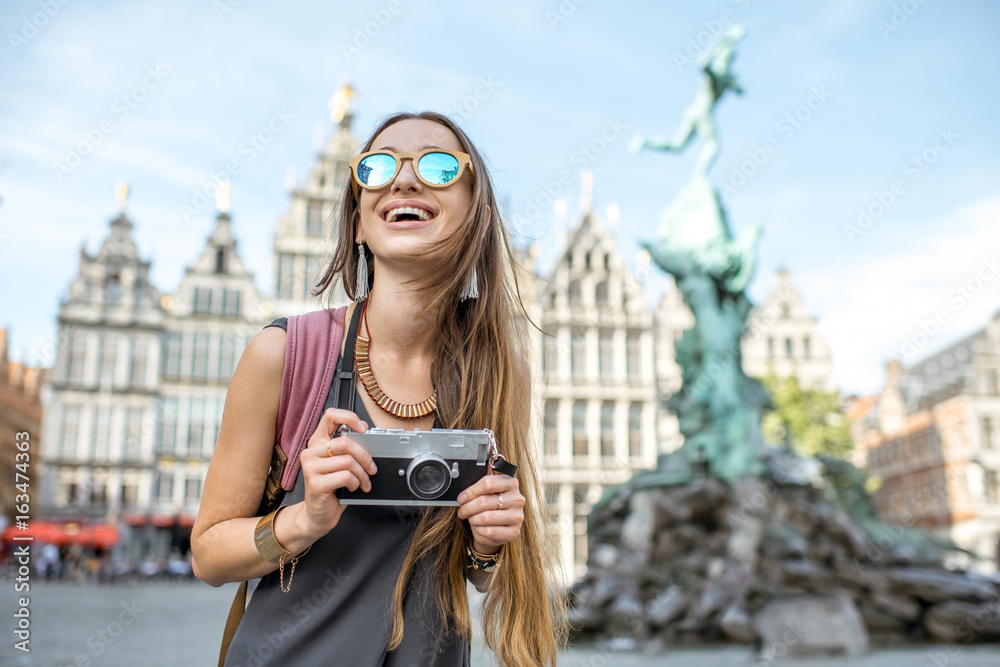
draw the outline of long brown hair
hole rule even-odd
[[[474,167],[472,203],[463,223],[448,237],[435,244],[428,254],[436,259],[410,282],[425,298],[427,312],[439,313],[437,339],[440,343],[430,375],[438,394],[438,417],[445,428],[492,429],[506,458],[518,466],[519,489],[526,499],[520,536],[503,546],[502,563],[491,578],[482,609],[484,639],[505,667],[553,665],[566,637],[564,604],[549,586],[550,564],[557,562],[539,510],[541,500],[534,454],[528,440],[530,378],[525,361],[523,323],[529,321],[518,290],[515,262],[484,159],[469,138],[449,117],[433,112],[391,114],[379,123],[361,149],[366,152],[383,129],[401,121],[415,119],[437,122],[455,134]],[[470,531],[467,522],[458,520],[455,507],[427,509],[421,518],[395,588],[392,631],[387,649],[397,649],[403,638],[402,603],[418,564],[428,558],[436,575],[436,602],[450,628],[470,638],[472,633],[465,578]],[[359,256],[354,241],[359,202],[354,198],[350,177],[343,189],[339,218],[339,235],[333,258],[313,293],[329,295],[339,279],[348,294],[356,294]],[[473,267],[478,275],[479,298],[459,301],[459,292]],[[370,277],[373,281],[373,258],[365,251]]]

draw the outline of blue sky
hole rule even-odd
[[[265,293],[271,288],[273,228],[289,204],[285,181],[291,166],[301,180],[313,163],[315,129],[330,133],[328,100],[343,79],[357,89],[355,130],[363,135],[381,115],[398,110],[449,110],[485,151],[515,231],[551,251],[561,236],[545,190],[563,188],[571,218],[578,205],[577,172],[584,165],[594,173],[596,209],[617,201],[622,213],[618,237],[625,260],[634,263],[638,239],[655,236],[659,214],[690,175],[698,145],[679,155],[626,153],[633,134],[671,135],[700,82],[687,58],[723,24],[740,22],[748,29],[733,66],[746,92],[724,97],[715,114],[723,147],[710,178],[730,185],[724,197],[735,235],[757,223],[765,228],[750,297],[759,302],[774,285],[777,266],[788,266],[833,353],[836,381],[847,392],[877,391],[887,358],[914,361],[983,325],[1000,307],[1000,277],[990,269],[1000,248],[1000,128],[997,123],[1000,7],[985,0],[814,3],[743,0],[632,2],[585,0],[485,3],[384,0],[352,2],[107,2],[7,1],[0,10],[0,285],[0,324],[11,328],[12,357],[48,364],[58,306],[77,270],[80,245],[94,252],[115,212],[114,185],[122,179],[130,184],[129,212],[141,253],[153,263],[153,283],[171,292],[204,243],[215,215],[210,205],[183,216],[183,206],[233,159],[241,165],[233,181],[233,218],[241,252]],[[903,345],[937,314],[942,325],[907,357]],[[67,174],[56,164],[75,162],[71,149],[89,136],[101,139]],[[270,142],[250,152],[243,142],[271,123],[281,127]],[[651,304],[657,301],[665,282],[655,274],[646,284]],[[564,169],[574,173],[571,187],[555,186]],[[873,216],[858,226],[859,207]]]

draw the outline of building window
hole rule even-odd
[[[323,222],[323,201],[319,200],[311,199],[307,201],[306,224],[306,235],[310,237],[321,237],[324,235]]]
[[[98,383],[103,386],[110,387],[114,385],[114,378],[116,366],[117,348],[117,336],[105,335],[102,340],[99,369],[98,367]]]
[[[614,422],[615,404],[611,402],[603,402],[601,406],[600,421],[601,445],[601,456],[609,458],[614,456]]]
[[[570,283],[569,290],[569,304],[572,306],[578,306],[582,304],[581,291],[581,284],[579,280],[575,280]]]
[[[207,378],[210,337],[209,334],[195,334],[193,340],[192,369],[192,378],[203,380]]]
[[[993,503],[1000,502],[1000,476],[996,470],[986,470],[984,473],[984,482],[985,494],[988,502]]]
[[[193,314],[210,314],[212,311],[212,290],[209,288],[203,288],[195,287],[193,291]]]
[[[188,424],[187,451],[187,455],[197,455],[202,454],[205,431],[205,400],[201,398],[192,398],[190,402],[189,420]]]
[[[558,453],[558,421],[559,405],[558,401],[552,400],[545,401],[544,414],[544,436],[545,440],[544,447],[545,454],[549,456],[556,456]]]
[[[105,303],[113,305],[120,303],[123,293],[123,289],[119,274],[115,273],[107,278],[102,295]]]
[[[223,335],[219,337],[219,358],[218,375],[219,379],[228,381],[232,376],[234,372],[237,358],[237,337],[232,335]]]
[[[571,371],[573,376],[578,378],[586,376],[586,348],[585,331],[578,329],[574,329],[571,334]]]
[[[155,496],[160,503],[169,503],[172,501],[173,491],[173,477],[163,473],[157,474]]]
[[[200,502],[202,482],[201,478],[189,478],[186,480],[185,499],[187,504],[196,504]]]
[[[177,398],[164,398],[162,401],[162,410],[160,422],[159,449],[163,454],[170,455],[176,451],[176,426],[179,402]]]
[[[122,436],[122,455],[125,460],[138,460],[141,456],[142,420],[143,410],[140,408],[128,408],[125,414],[125,419]]]
[[[294,291],[294,277],[295,257],[291,255],[279,255],[278,259],[276,292],[278,299],[292,299]]]
[[[98,406],[95,408],[92,434],[92,456],[95,461],[102,462],[108,461],[110,448],[111,424],[111,406]]]
[[[603,266],[605,270],[606,271],[610,271],[610,255],[606,253],[603,256]]]
[[[67,347],[66,379],[71,382],[82,382],[86,357],[86,338],[78,334],[76,335],[71,335]]]
[[[775,341],[773,337],[768,337],[767,342],[768,352],[768,356],[771,360],[775,358]]]
[[[543,364],[543,370],[547,373],[556,373],[558,366],[558,349],[556,335],[543,334],[542,350]]]
[[[596,287],[595,294],[596,306],[604,308],[609,305],[609,290],[607,282],[601,282]]]
[[[218,248],[215,255],[215,274],[222,274],[226,273],[226,261],[225,263],[226,255],[224,249]]]
[[[127,483],[122,485],[121,490],[121,497],[122,505],[126,507],[134,507],[137,502],[137,486],[134,484],[129,484]]]
[[[146,388],[147,363],[148,359],[147,357],[148,347],[143,341],[133,341],[132,362],[130,381],[130,385],[135,388]]]
[[[643,406],[639,403],[632,403],[629,407],[628,427],[629,439],[629,456],[635,458],[641,456],[642,428],[642,420]]]
[[[182,351],[183,349],[183,339],[181,333],[167,333],[166,338],[163,371],[164,378],[175,379],[180,377]]]
[[[805,336],[803,339],[803,357],[807,359],[811,358],[811,340],[809,336]]]
[[[107,504],[107,486],[106,475],[101,475],[99,479],[90,484],[89,503],[94,506],[103,506]]]
[[[312,298],[312,289],[319,281],[322,276],[324,268],[323,264],[320,258],[314,257],[306,257],[305,261],[306,271],[305,279],[302,286],[303,294],[302,299],[307,301]]]
[[[640,335],[638,332],[628,331],[626,339],[627,372],[630,379],[641,376],[640,357]]]
[[[600,373],[602,377],[607,377],[613,375],[614,371],[613,356],[613,332],[610,330],[601,330],[599,333],[599,363]]]
[[[76,405],[63,406],[62,419],[59,442],[56,448],[62,458],[75,458],[77,454],[79,435],[81,410],[81,406]]]
[[[545,505],[547,512],[547,517],[550,522],[554,524],[558,521],[559,511],[559,495],[560,487],[556,484],[545,484],[544,488],[545,500]]]
[[[991,449],[995,447],[995,433],[991,417],[987,416],[983,416],[981,419],[981,428],[982,444],[984,448]]]
[[[587,418],[587,403],[583,401],[575,401],[572,410],[572,426],[573,448],[574,456],[584,457],[587,456],[587,430],[586,426]]]
[[[231,317],[235,317],[240,314],[240,297],[242,294],[239,290],[233,289],[224,289],[222,292],[222,314],[227,315]]]
[[[785,353],[787,358],[793,358],[793,343],[791,338],[785,338]]]
[[[991,395],[1000,395],[1000,374],[997,369],[989,369],[987,372],[987,393]]]

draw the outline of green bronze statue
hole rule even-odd
[[[760,381],[746,377],[742,368],[741,341],[751,304],[744,292],[754,270],[756,243],[762,230],[755,226],[739,239],[734,239],[716,189],[709,181],[706,173],[720,151],[713,116],[714,107],[726,90],[742,91],[730,69],[736,43],[745,35],[742,26],[731,26],[700,60],[704,74],[703,85],[671,141],[635,137],[629,148],[635,152],[648,148],[671,151],[682,151],[698,133],[705,142],[691,179],[661,216],[658,240],[641,243],[657,266],[671,275],[695,318],[695,326],[684,333],[677,345],[677,361],[682,369],[682,388],[669,399],[667,406],[677,414],[684,444],[680,450],[662,458],[658,468],[639,484],[667,484],[685,482],[700,470],[729,481],[764,472],[761,416],[770,399]]]

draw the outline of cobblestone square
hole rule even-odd
[[[30,592],[31,654],[14,649],[14,613],[17,603],[12,581],[6,580],[0,602],[0,612],[5,620],[5,644],[0,653],[0,665],[7,667],[124,667],[128,666],[161,667],[215,665],[224,622],[237,586],[232,584],[215,589],[199,582],[137,584],[108,586],[85,584],[32,582]],[[568,651],[559,663],[564,667],[730,667],[758,665],[748,647],[669,651],[651,655],[605,647],[577,647]],[[857,659],[822,657],[778,660],[775,664],[790,667],[995,667],[1000,664],[1000,646],[965,647],[948,657],[943,646],[931,645],[900,650],[879,650]],[[478,643],[473,650],[473,667],[496,665],[488,650]]]

